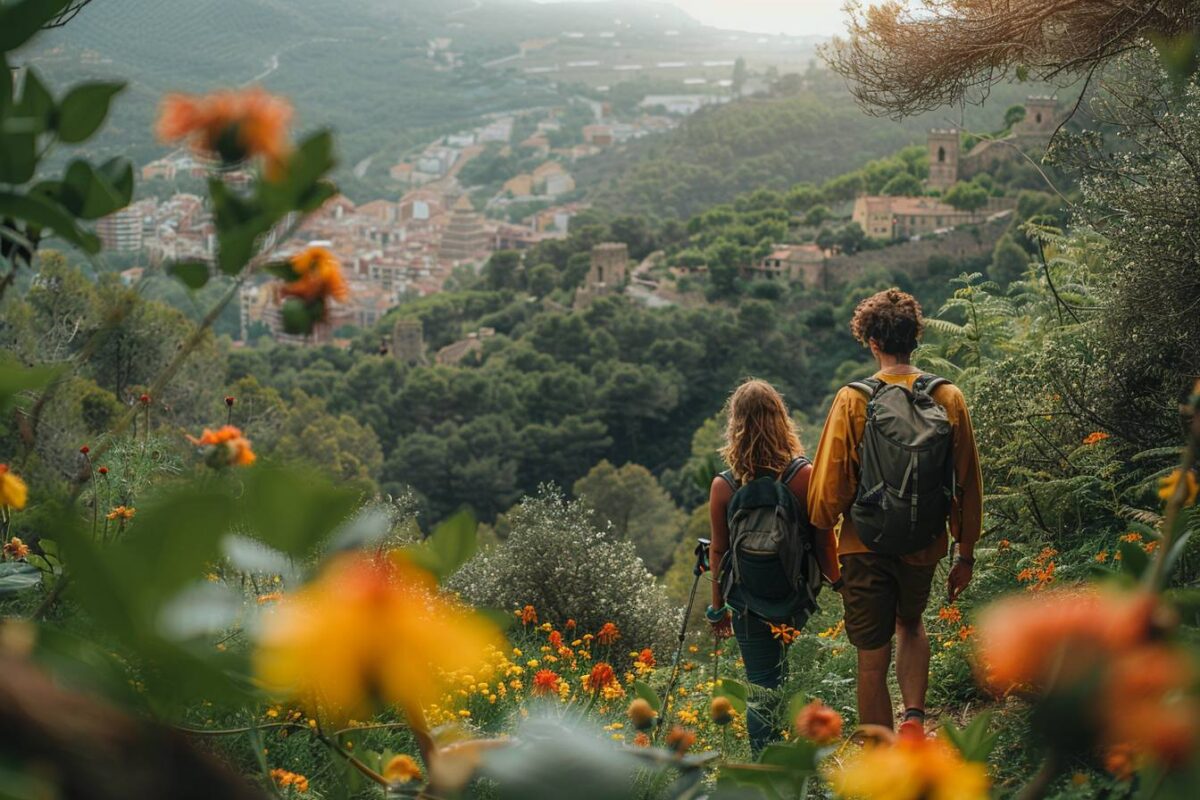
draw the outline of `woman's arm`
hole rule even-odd
[[[719,609],[724,606],[726,600],[722,597],[719,577],[722,559],[729,547],[729,532],[727,518],[728,504],[732,496],[732,490],[727,481],[719,476],[713,479],[710,490],[709,510],[711,531],[710,560],[712,583],[712,608]]]
[[[831,583],[836,583],[840,576],[840,566],[837,549],[837,539],[832,529],[824,529],[814,528],[815,542],[815,554],[822,573]],[[813,469],[812,465],[806,465],[793,478],[788,485],[807,515],[807,497]]]

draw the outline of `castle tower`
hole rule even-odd
[[[1057,98],[1045,96],[1030,96],[1025,103],[1026,117],[1014,126],[1014,133],[1021,137],[1049,137],[1056,129],[1060,121]]]
[[[439,259],[452,262],[465,261],[477,258],[488,250],[488,234],[479,215],[475,213],[468,196],[464,194],[455,205],[448,225],[443,234],[439,249]]]
[[[960,134],[956,129],[933,129],[928,136],[929,162],[929,178],[926,184],[931,188],[944,191],[959,181]]]
[[[425,362],[425,348],[423,338],[423,327],[420,320],[412,319],[401,319],[396,322],[392,334],[392,344],[391,353],[396,360],[410,364],[419,364]]]
[[[622,290],[626,282],[629,262],[628,247],[623,243],[604,243],[594,246],[591,253],[591,264],[584,286],[577,291],[575,304],[578,309],[584,307],[597,297],[618,293]]]

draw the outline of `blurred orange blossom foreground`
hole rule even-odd
[[[280,289],[280,295],[298,298],[307,303],[330,298],[343,301],[348,297],[349,291],[338,260],[328,249],[318,246],[311,246],[291,257],[288,262],[296,278],[285,283]]]
[[[1178,766],[1190,756],[1200,731],[1200,705],[1191,690],[1197,672],[1185,651],[1168,643],[1166,635],[1174,624],[1174,613],[1151,593],[1084,588],[1002,599],[984,612],[978,624],[979,665],[983,678],[993,691],[1037,697],[1094,686],[1084,701],[1098,722],[1097,742],[1107,749],[1124,748],[1168,766]]]
[[[873,800],[982,800],[988,797],[989,780],[984,764],[965,761],[956,748],[939,738],[927,739],[922,731],[911,734],[902,733],[894,744],[868,745],[849,756],[829,777],[836,793],[841,798],[869,798]]]
[[[338,721],[366,715],[382,701],[410,711],[437,701],[444,688],[439,675],[482,668],[488,647],[504,646],[499,630],[486,618],[440,594],[433,577],[398,552],[380,557],[356,554],[337,557],[313,582],[286,597],[266,619],[254,658],[257,675],[269,690],[300,699],[313,712]]]
[[[287,132],[294,111],[289,102],[258,87],[239,90],[224,90],[201,96],[178,94],[167,95],[163,100],[155,131],[162,142],[189,141],[193,149],[203,155],[218,155],[226,164],[234,164],[252,157],[263,156],[271,168],[278,167],[291,150]]]

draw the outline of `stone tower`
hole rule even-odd
[[[619,293],[626,283],[628,270],[629,258],[627,245],[623,243],[603,243],[592,248],[589,272],[584,285],[578,290],[575,303],[576,307],[582,308],[598,297]]]
[[[1057,127],[1060,121],[1057,98],[1045,96],[1034,96],[1028,98],[1025,105],[1026,113],[1025,118],[1014,126],[1014,133],[1021,137],[1049,137]]]
[[[464,194],[454,206],[447,228],[443,233],[439,249],[439,256],[442,260],[454,262],[465,261],[477,258],[488,250],[488,235],[481,218],[473,209],[469,197]]]
[[[425,362],[425,348],[423,338],[423,327],[420,320],[412,319],[400,319],[395,324],[392,334],[392,344],[391,353],[396,360],[410,364],[419,364]]]
[[[957,129],[934,129],[928,134],[929,165],[930,175],[927,183],[930,188],[944,191],[952,186],[959,180],[960,135]]]

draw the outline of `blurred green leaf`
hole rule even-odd
[[[59,104],[57,131],[60,140],[66,143],[80,143],[91,137],[100,127],[108,115],[112,99],[126,86],[123,82],[96,82],[74,85]]]
[[[281,312],[285,332],[292,335],[308,335],[322,316],[323,306],[320,302],[310,305],[295,297],[289,297],[282,305]]]
[[[2,562],[0,566],[0,597],[9,596],[36,586],[41,582],[42,573],[40,569],[34,565],[22,562]]]
[[[776,743],[768,745],[763,751],[758,763],[782,767],[794,773],[812,773],[816,771],[817,763],[817,756],[819,748],[816,744],[805,740],[799,740],[789,743]]]
[[[1121,556],[1121,571],[1139,579],[1144,573],[1149,563],[1149,557],[1141,545],[1135,542],[1121,542],[1118,549]]]
[[[175,277],[189,288],[195,290],[202,288],[207,284],[210,276],[209,266],[206,262],[195,260],[170,263],[167,268],[168,273]]]
[[[719,678],[713,691],[713,697],[724,697],[729,699],[734,708],[741,714],[746,714],[748,693],[747,687],[743,684],[727,678]]]
[[[258,539],[279,550],[294,557],[306,557],[312,554],[353,511],[357,500],[356,491],[337,487],[327,480],[305,471],[264,467],[245,472],[242,519]]]
[[[992,716],[989,711],[978,715],[964,728],[960,729],[951,723],[946,723],[942,727],[947,739],[955,746],[966,760],[986,764],[999,738],[999,731],[989,732]]]
[[[0,52],[0,70],[2,70],[5,78],[0,80],[0,111],[3,111],[11,106],[13,98],[13,81],[14,73],[10,70],[5,52]]]
[[[111,214],[128,205],[129,198],[114,186],[108,175],[102,174],[86,161],[77,159],[71,162],[59,187],[59,200],[64,207],[78,218],[91,221]],[[125,166],[131,175],[132,166],[126,161]]]
[[[67,5],[70,0],[19,0],[0,5],[0,51],[5,52],[12,51],[29,40],[48,22],[60,13]]]
[[[6,357],[0,356],[0,411],[6,410],[19,393],[40,389],[50,383],[64,368],[53,366],[44,366],[26,367]]]
[[[173,597],[160,609],[157,620],[158,630],[164,637],[177,641],[184,641],[221,632],[234,624],[243,608],[243,598],[226,585],[218,582],[200,581],[189,586]]]
[[[32,124],[27,133],[39,135],[53,128],[55,109],[53,97],[34,69],[26,69],[22,83],[21,96],[14,108],[13,116],[26,119]]]
[[[27,221],[41,228],[51,229],[60,237],[88,253],[98,253],[102,243],[95,234],[81,229],[67,212],[60,206],[41,197],[0,192],[0,215],[13,217]]]
[[[36,172],[37,160],[36,135],[26,132],[0,132],[0,183],[21,184],[31,180]]]
[[[237,534],[229,534],[222,539],[221,548],[223,554],[233,568],[242,572],[285,576],[290,578],[295,577],[296,570],[290,557],[258,540]]]
[[[654,689],[647,684],[638,680],[634,680],[633,687],[635,695],[647,701],[656,713],[661,711],[662,703],[657,693]]]
[[[453,573],[474,555],[477,545],[476,533],[477,525],[473,515],[469,512],[463,511],[439,525],[432,534],[419,545],[408,550],[414,562],[430,571],[441,581]]]
[[[330,538],[328,549],[332,552],[363,549],[375,547],[382,543],[390,533],[392,528],[392,518],[381,506],[363,508],[349,520],[337,529]]]
[[[1200,38],[1191,30],[1174,36],[1167,36],[1151,33],[1150,38],[1158,52],[1160,60],[1169,77],[1179,86],[1188,82],[1196,72],[1200,56]]]

